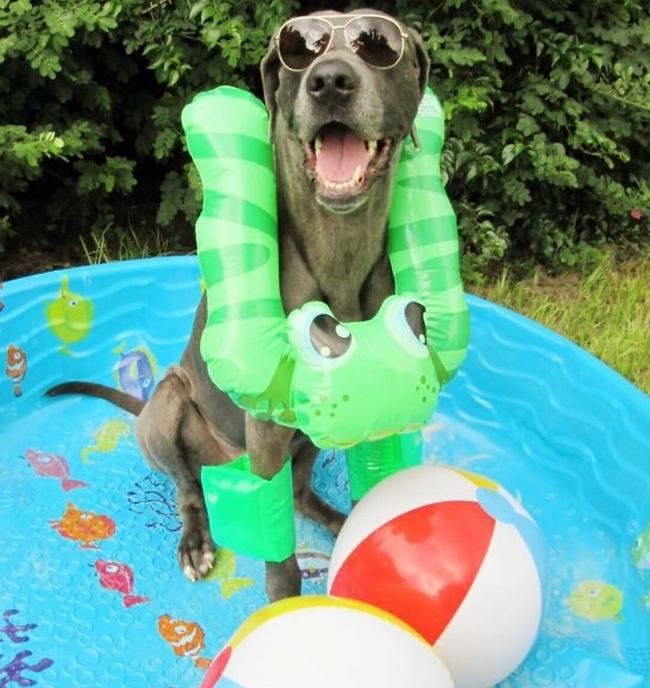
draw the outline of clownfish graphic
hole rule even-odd
[[[198,623],[176,619],[172,619],[169,615],[161,615],[158,620],[158,629],[161,636],[168,642],[177,657],[186,657],[192,660],[197,668],[206,670],[210,665],[210,660],[203,658],[201,654],[205,647],[205,633]]]
[[[15,396],[20,396],[22,393],[21,383],[24,379],[27,372],[27,356],[24,350],[11,343],[8,347],[6,357],[6,374],[9,379],[13,383]]]

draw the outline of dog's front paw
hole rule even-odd
[[[210,535],[209,531],[197,528],[193,529],[184,529],[178,548],[178,558],[181,569],[183,573],[190,581],[194,582],[204,577],[211,571],[215,564],[216,559],[215,554],[215,545]]]

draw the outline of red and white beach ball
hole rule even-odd
[[[208,669],[201,688],[351,688],[394,688],[401,685],[410,688],[454,688],[449,672],[426,640],[405,624],[384,611],[359,602],[323,596],[306,596],[286,599],[263,608],[249,617],[236,632]]]
[[[500,486],[484,477],[448,467],[420,466],[401,471],[378,484],[355,506],[340,533],[331,558],[328,591],[333,595],[363,601],[389,611],[419,631],[432,645],[448,667],[457,688],[488,688],[509,675],[524,659],[535,641],[541,618],[547,553],[541,531],[520,504]]]

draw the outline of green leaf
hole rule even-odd
[[[540,130],[539,126],[535,120],[531,117],[527,115],[521,115],[518,120],[516,128],[517,130],[526,136],[530,136],[534,134]]]
[[[506,166],[512,162],[519,154],[525,150],[524,144],[520,143],[516,143],[514,144],[508,144],[502,148],[501,158],[504,166]]]

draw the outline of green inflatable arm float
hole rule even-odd
[[[208,317],[200,348],[213,382],[254,417],[301,429],[320,447],[346,447],[422,427],[433,414],[440,386],[451,378],[463,359],[468,339],[469,319],[458,268],[458,246],[455,217],[440,178],[439,159],[443,140],[444,118],[439,102],[430,89],[424,96],[416,121],[422,144],[417,151],[405,145],[396,175],[389,224],[389,255],[396,282],[396,294],[388,297],[372,321],[339,323],[324,302],[310,302],[286,316],[280,297],[276,197],[272,148],[268,138],[268,114],[263,104],[251,94],[231,87],[220,87],[197,96],[183,110],[182,121],[190,151],[203,183],[204,203],[196,228],[199,261],[207,289]],[[426,337],[415,335],[406,316],[415,303],[426,308]]]

